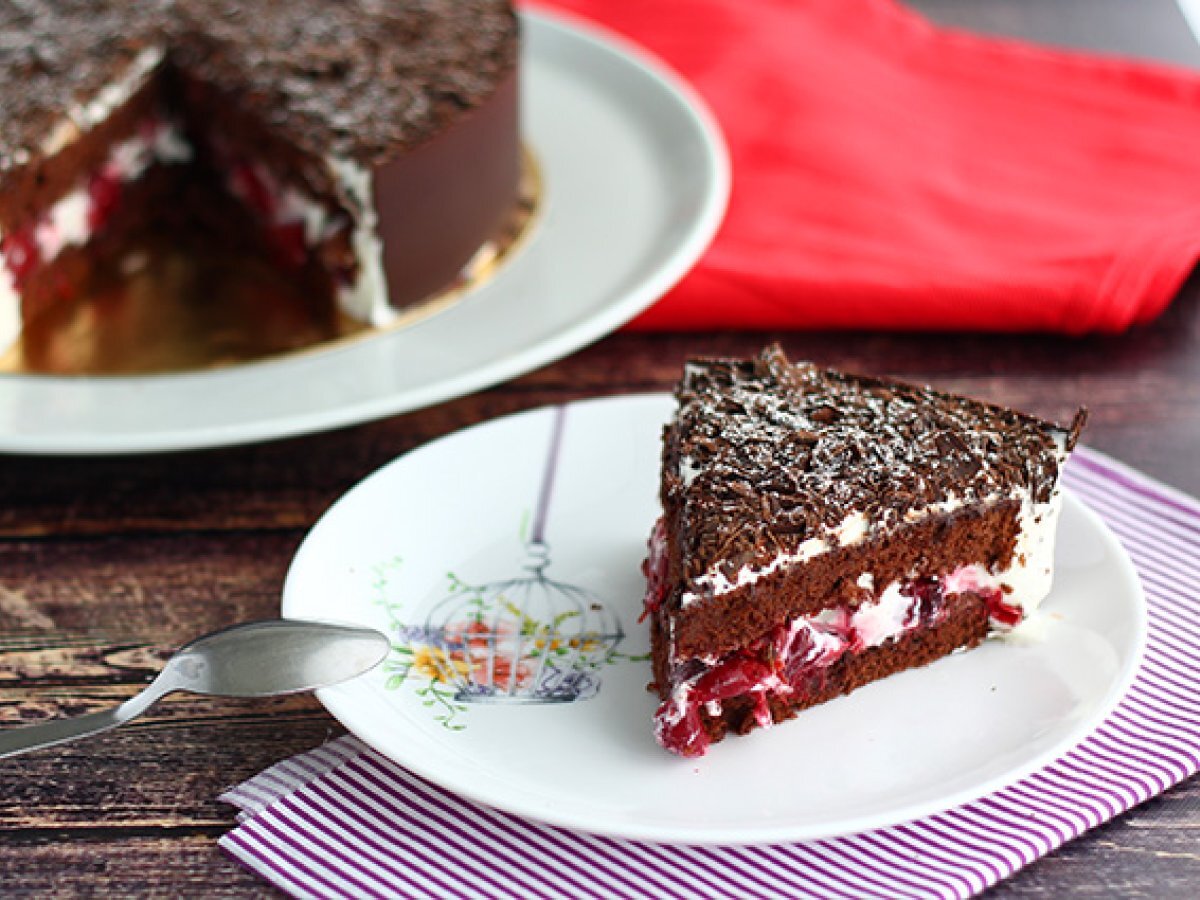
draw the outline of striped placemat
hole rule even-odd
[[[228,853],[285,891],[300,897],[511,897],[580,898],[971,897],[1086,831],[1179,783],[1200,769],[1200,540],[1200,503],[1096,452],[1080,448],[1063,476],[1068,487],[1107,522],[1127,549],[1143,581],[1150,612],[1149,640],[1144,662],[1128,694],[1102,726],[1083,743],[1038,773],[979,801],[904,825],[829,840],[757,847],[691,847],[619,840],[543,825],[467,801],[416,776],[348,736],[281,763],[222,796],[240,809],[240,824],[219,841]]]

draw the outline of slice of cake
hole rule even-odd
[[[75,295],[94,258],[119,253],[132,233],[168,231],[235,246],[272,261],[297,282],[298,294],[364,322],[383,325],[399,309],[449,285],[506,222],[518,197],[520,166],[517,105],[518,25],[510,0],[396,0],[384,3],[281,0],[25,0],[0,6],[0,236],[0,354],[17,339],[26,323]]]
[[[646,568],[655,685],[663,701],[655,716],[656,737],[666,750],[695,757],[731,731],[743,734],[903,669],[920,666],[1020,624],[1049,592],[1059,494],[1056,480],[1086,418],[1081,410],[1067,429],[1003,408],[918,387],[790,363],[776,346],[750,361],[704,360],[689,362],[677,391],[678,413],[665,430],[661,498],[664,514],[654,527]]]

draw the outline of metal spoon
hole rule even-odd
[[[208,634],[185,645],[169,659],[160,673],[143,691],[113,709],[35,725],[0,731],[0,759],[86,736],[119,726],[144,713],[162,697],[177,691],[216,696],[259,697],[302,692],[342,682],[374,668],[386,657],[390,645],[387,636],[371,629],[293,620],[268,620],[239,625]]]

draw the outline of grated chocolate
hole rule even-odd
[[[729,573],[747,566],[764,566],[780,554],[796,554],[805,540],[827,534],[858,512],[876,529],[886,530],[951,495],[966,506],[1027,491],[1037,503],[1048,501],[1058,475],[1059,453],[1072,449],[1085,417],[1082,410],[1069,428],[1060,428],[1022,413],[921,387],[822,369],[808,362],[789,363],[779,346],[771,346],[753,360],[698,360],[689,363],[676,393],[680,410],[665,434],[664,508],[677,511],[677,539],[684,564],[685,589],[699,590],[695,580],[711,569]]]

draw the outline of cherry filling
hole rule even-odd
[[[0,251],[4,256],[4,263],[12,274],[14,284],[19,289],[41,262],[40,253],[33,228],[28,227],[6,235],[0,241]]]
[[[647,616],[654,613],[661,605],[665,598],[668,589],[667,578],[666,528],[664,519],[660,517],[654,524],[648,543],[648,555],[642,566],[642,570],[647,580],[647,589],[644,601],[644,609],[638,621],[644,621]]]
[[[218,142],[212,147],[218,164],[226,173],[226,182],[231,193],[243,203],[261,223],[268,247],[276,264],[284,268],[299,269],[305,266],[315,254],[320,254],[318,245],[330,236],[347,232],[350,222],[344,213],[325,205],[282,183],[264,166],[241,156],[232,148]],[[326,260],[325,264],[339,285],[353,285],[356,269],[336,260]],[[315,218],[320,235],[314,238],[309,232]]]
[[[857,607],[844,607],[775,627],[767,636],[710,664],[702,660],[688,660],[676,666],[671,675],[672,693],[660,706],[655,716],[658,741],[668,750],[684,756],[702,756],[710,742],[703,719],[721,714],[714,705],[735,697],[750,696],[754,701],[753,718],[759,726],[772,723],[769,701],[773,697],[802,700],[820,695],[826,688],[830,667],[845,656],[856,654],[915,629],[927,629],[943,622],[947,614],[945,581],[936,577],[919,577],[900,584],[897,596],[888,595],[895,617],[882,625],[872,614],[885,599],[879,594]],[[1001,589],[972,583],[968,589],[984,598],[993,625],[1010,626],[1020,621],[1022,610],[1004,602]],[[654,611],[662,601],[664,566],[651,539],[651,556],[646,565],[649,585],[646,603],[648,613]]]
[[[905,625],[910,628],[931,626],[944,605],[945,594],[942,582],[934,577],[920,577],[904,583],[900,589],[902,594],[913,599],[905,620]]]
[[[263,224],[266,240],[276,264],[286,268],[302,268],[309,259],[310,251],[303,220],[289,217],[282,208],[282,192],[268,172],[260,166],[241,159],[228,162],[227,182],[230,190]]]
[[[275,191],[268,185],[266,176],[259,168],[244,161],[239,160],[228,167],[228,182],[231,192],[250,209],[264,219],[270,219],[275,216],[276,208]]]
[[[117,207],[122,193],[122,181],[119,174],[106,168],[93,175],[89,181],[87,189],[89,200],[87,215],[88,228],[94,232],[102,228],[108,221]]]
[[[989,618],[992,623],[1009,628],[1014,627],[1022,621],[1024,614],[1021,608],[1008,603],[1003,599],[1004,595],[1000,589],[978,590],[986,602],[989,614]]]

